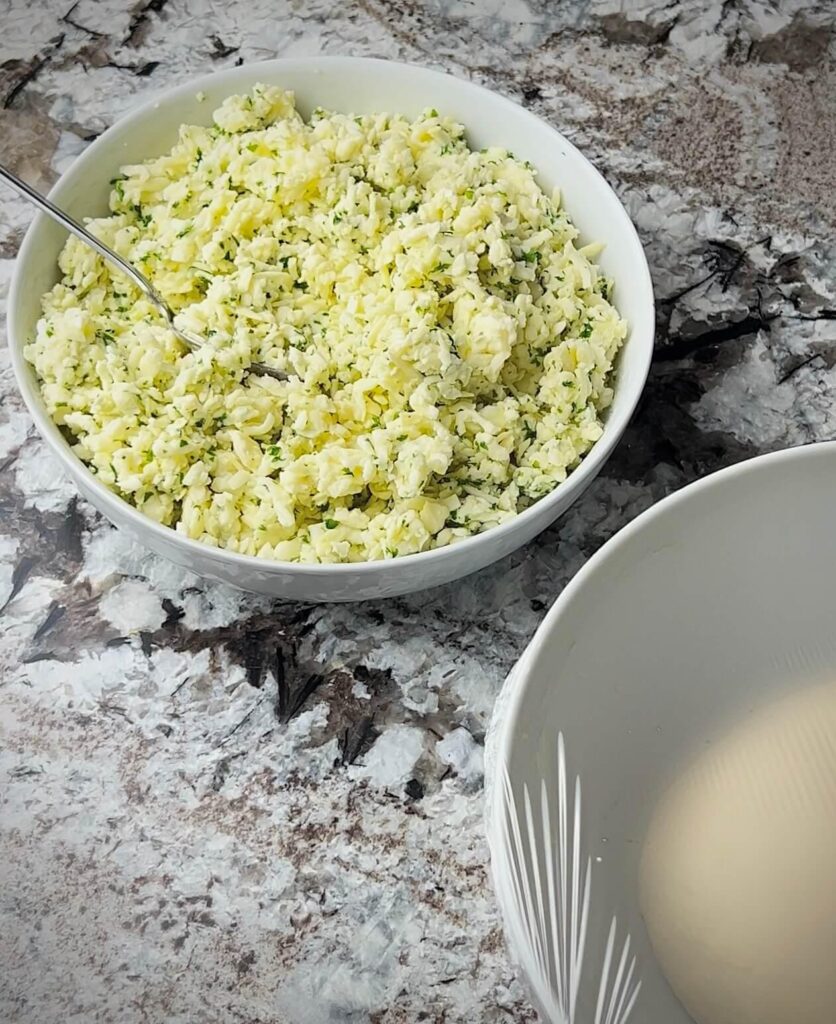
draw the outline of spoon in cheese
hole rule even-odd
[[[96,237],[77,221],[7,169],[0,164],[0,177],[19,194],[97,252],[105,259],[128,276],[158,310],[164,318],[173,334],[191,351],[208,346],[206,340],[182,329],[176,325],[174,312],[148,279],[132,265]],[[254,361],[249,367],[249,372],[272,377],[279,380],[287,380],[287,375],[282,371]]]

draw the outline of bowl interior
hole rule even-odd
[[[447,556],[465,565],[467,551],[483,544],[485,539],[520,534],[519,544],[547,525],[546,510],[554,518],[593,478],[625,426],[644,385],[652,351],[654,323],[652,289],[643,250],[627,214],[606,182],[580,153],[547,124],[514,103],[473,84],[442,73],[410,65],[370,59],[333,57],[278,60],[228,69],[165,92],[127,115],[91,145],[61,178],[50,194],[54,201],[78,218],[107,214],[110,182],[121,166],[161,154],[175,143],[180,126],[186,123],[210,124],[213,110],[230,94],[245,91],[262,81],[293,89],[303,115],[320,106],[346,112],[393,111],[413,115],[433,106],[465,123],[471,146],[502,145],[536,165],[544,188],[561,187],[567,208],[586,242],[596,240],[606,244],[599,263],[616,282],[615,301],[631,330],[619,358],[614,403],[608,412],[604,435],[566,482],[518,518],[450,548],[411,556],[397,562],[415,564]],[[108,516],[155,538],[158,549],[168,531],[146,521],[99,483],[75,457],[45,411],[33,371],[23,359],[21,350],[33,333],[40,311],[40,297],[58,278],[56,259],[66,236],[60,227],[39,214],[23,242],[10,293],[9,332],[13,361],[23,395],[41,431],[84,491]],[[216,563],[241,565],[252,560],[223,550],[211,553]],[[382,572],[382,563],[368,563],[351,571]],[[177,544],[191,546],[192,557],[199,557],[193,543],[177,536]],[[517,546],[506,541],[497,557]],[[303,574],[320,570],[313,566],[301,569]],[[330,573],[346,568],[330,566]]]
[[[645,514],[602,549],[559,599],[517,670],[509,717],[501,726],[500,755],[506,757],[515,787],[543,776],[554,785],[557,732],[564,731],[570,773],[580,775],[583,792],[585,845],[593,857],[592,911],[581,1017],[590,1011],[595,970],[600,966],[611,916],[616,914],[635,942],[643,985],[635,1017],[650,1024],[686,1024],[690,1021],[657,968],[638,907],[637,872],[643,841],[656,801],[678,772],[710,739],[782,691],[836,675],[836,639],[832,625],[836,596],[836,539],[831,523],[836,500],[836,443],[826,443],[759,458],[695,484]]]

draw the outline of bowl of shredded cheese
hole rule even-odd
[[[606,182],[559,133],[518,105],[477,86],[428,69],[369,59],[317,58],[244,65],[168,91],[124,118],[91,145],[54,187],[51,197],[147,276],[177,314],[177,324],[206,340],[205,347],[186,352],[153,308],[120,272],[41,216],[34,222],[21,248],[9,299],[9,331],[17,380],[36,423],[86,497],[116,524],[129,529],[152,549],[195,571],[242,587],[297,599],[346,600],[388,596],[442,583],[483,567],[526,542],[561,514],[594,477],[625,427],[643,388],[653,344],[653,297],[645,257],[628,216]],[[285,380],[249,372],[253,362],[276,368]]]

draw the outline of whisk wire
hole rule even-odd
[[[613,1024],[613,1021],[617,1019],[616,1014],[616,1000],[619,994],[622,990],[622,981],[629,952],[630,940],[629,935],[625,941],[622,951],[610,1000],[608,1012],[608,1020],[607,1024]]]
[[[546,930],[547,917],[543,898],[542,883],[542,873],[540,869],[537,837],[537,833],[534,823],[530,794],[527,784],[524,788],[524,803],[526,824],[529,842],[528,846],[531,859],[537,912],[535,924],[535,931],[539,960],[544,973],[548,973],[549,960],[547,947]]]
[[[506,923],[514,948],[522,950],[535,961],[536,969],[532,981],[535,996],[541,1007],[555,1024],[569,1024],[560,1004],[555,1002],[554,991],[550,983],[551,973],[537,933],[533,926],[536,921],[519,816],[507,770],[502,773],[503,812],[500,822],[502,833],[500,868],[496,874],[501,903],[519,908],[521,912],[507,917]],[[511,898],[502,899],[506,882],[510,884]]]
[[[621,994],[614,1017],[614,1021],[624,1020],[624,1007],[628,997],[636,964],[635,956],[630,962],[626,977],[623,984]]]
[[[566,760],[562,734],[558,737],[558,805],[559,827],[559,858],[561,878],[560,903],[560,920],[561,944],[558,953],[558,962],[563,984],[562,990],[565,995],[569,990],[569,964],[566,957],[568,928],[567,895],[569,885],[568,876],[568,830]],[[566,1006],[566,1014],[569,1015],[569,1008]]]
[[[552,835],[549,804],[545,780],[541,780],[541,807],[542,823],[546,846],[546,864],[548,903],[552,907],[556,905],[556,886],[554,860],[551,847],[552,841]],[[563,975],[559,968],[561,962],[560,953],[560,937],[557,914],[550,914],[550,921],[552,951],[553,955],[550,959],[549,968],[550,978],[555,987],[558,1003],[564,1006],[565,1000],[563,985]]]
[[[574,824],[573,834],[574,842],[572,878],[576,881],[572,886],[572,922],[575,927],[572,936],[569,961],[569,977],[571,985],[569,1013],[570,1020],[574,1020],[579,985],[582,972],[589,907],[590,891],[591,859],[587,859],[586,868],[582,873],[580,844],[581,834],[581,793],[580,780],[576,776],[575,785]]]
[[[610,995],[608,1001],[609,977],[614,958],[617,927],[617,918],[613,917],[610,928],[601,975],[595,1017],[595,1024],[625,1024],[637,999],[641,985],[638,981],[631,994],[630,987],[636,963],[634,956],[624,979],[624,971],[630,948],[630,935],[626,937]],[[603,1012],[606,1002],[606,1013]]]
[[[592,866],[591,858],[581,859],[582,803],[580,778],[575,777],[571,814],[569,807],[569,787],[563,734],[558,735],[556,836],[547,780],[540,779],[538,810],[526,781],[517,799],[505,764],[501,767],[499,781],[500,805],[498,846],[494,849],[494,878],[511,947],[526,967],[535,1000],[551,1024],[575,1024],[588,932]],[[631,941],[627,934],[616,964],[617,919],[613,916],[599,980],[594,1024],[626,1024],[638,997],[641,983],[634,980],[637,959],[630,955]]]

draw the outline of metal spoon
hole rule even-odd
[[[143,274],[92,234],[74,219],[7,169],[0,164],[0,178],[26,199],[96,251],[130,278],[165,318],[171,331],[192,351],[204,346],[209,347],[204,339],[184,331],[175,325],[175,314],[167,303]],[[279,380],[287,379],[286,373],[254,361],[248,368],[251,373],[270,376]]]

